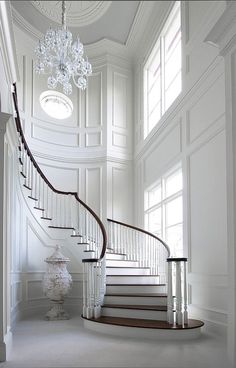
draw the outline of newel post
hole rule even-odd
[[[187,279],[186,275],[187,273],[186,268],[187,258],[175,258],[169,257],[171,258],[167,258],[168,268],[168,278],[167,301],[167,319],[168,323],[173,324],[183,325],[184,324],[188,324],[187,294]]]

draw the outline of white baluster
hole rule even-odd
[[[167,300],[167,319],[168,323],[173,324],[174,322],[173,302],[173,282],[172,277],[173,267],[172,262],[168,262],[168,281]]]
[[[181,262],[176,262],[176,306],[177,324],[182,325],[182,291],[181,272]]]
[[[186,271],[187,264],[188,263],[184,262],[184,281],[183,279],[184,285],[184,324],[188,324],[188,315],[187,298],[187,269]]]
[[[83,317],[87,317],[87,298],[87,282],[88,272],[87,263],[83,263]]]

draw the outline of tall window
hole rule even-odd
[[[161,177],[159,181],[145,191],[145,228],[149,231],[164,239],[170,247],[171,251],[171,255],[179,257],[183,256],[183,192],[182,169],[180,166],[176,167],[165,175]]]
[[[162,30],[154,48],[149,57],[144,67],[144,139],[159,121],[161,117],[170,106],[182,90],[181,59],[181,22],[180,1],[176,1],[174,6]]]

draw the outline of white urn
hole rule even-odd
[[[51,303],[50,309],[45,316],[45,320],[62,320],[69,319],[69,314],[64,310],[63,305],[65,296],[67,295],[72,285],[72,279],[67,269],[67,263],[70,261],[69,258],[64,257],[60,250],[60,246],[57,245],[55,250],[53,254],[49,257],[44,260],[47,264],[47,270],[44,276],[43,281],[43,291],[46,296],[50,299]]]

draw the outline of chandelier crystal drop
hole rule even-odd
[[[65,1],[62,1],[62,28],[54,30],[51,28],[47,31],[45,36],[39,42],[35,50],[35,52],[37,59],[35,66],[35,72],[39,74],[43,73],[50,74],[47,81],[48,85],[48,88],[53,89],[57,88],[58,84],[62,86],[63,91],[66,95],[70,95],[72,92],[72,86],[71,82],[72,80],[77,87],[83,90],[87,88],[87,77],[92,74],[92,67],[88,60],[84,55],[84,47],[79,38],[73,43],[72,33],[68,29],[66,26],[66,10]]]

